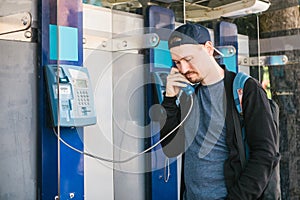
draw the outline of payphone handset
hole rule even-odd
[[[91,83],[87,69],[83,67],[68,65],[59,65],[59,69],[57,65],[48,65],[45,67],[46,73],[46,77],[48,89],[50,105],[51,109],[53,124],[54,126],[58,126],[58,98],[60,100],[59,105],[60,122],[59,125],[62,127],[79,127],[91,125],[96,124],[96,116],[95,112],[94,103],[93,91],[91,87]],[[57,77],[59,77],[59,82],[57,81]],[[57,89],[59,84],[59,90]]]

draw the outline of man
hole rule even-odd
[[[243,95],[242,102],[246,133],[246,137],[250,152],[248,161],[244,169],[242,169],[236,142],[232,115],[235,110],[233,98],[232,85],[235,74],[226,70],[224,66],[220,66],[214,58],[214,50],[208,30],[204,26],[193,24],[186,24],[177,28],[171,35],[168,43],[174,65],[171,70],[166,82],[166,90],[162,105],[165,109],[166,119],[162,122],[161,139],[177,126],[188,115],[187,119],[182,126],[177,129],[175,133],[162,142],[163,150],[167,156],[173,157],[183,153],[183,187],[182,196],[184,200],[193,200],[232,199],[237,200],[258,199],[262,194],[274,167],[277,163],[274,134],[275,128],[272,119],[270,107],[265,92],[257,81],[250,79],[246,82]],[[196,93],[190,96],[180,91],[188,84],[193,84]],[[191,112],[188,109],[192,106]]]

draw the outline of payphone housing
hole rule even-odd
[[[88,71],[86,68],[77,66],[69,65],[48,65],[45,67],[46,73],[46,78],[48,89],[48,94],[50,103],[52,118],[52,126],[71,127],[79,127],[91,125],[96,124],[96,117],[94,105],[94,98]],[[59,125],[58,122],[58,106],[59,108]]]

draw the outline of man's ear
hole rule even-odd
[[[213,56],[214,50],[214,49],[213,45],[211,41],[208,41],[203,45],[207,48],[209,55]]]

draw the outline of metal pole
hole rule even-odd
[[[257,13],[256,17],[257,21],[257,40],[258,56],[258,79],[260,83],[261,81],[261,65],[260,58],[261,60],[260,55],[260,32],[259,21],[259,17]]]
[[[57,95],[58,99],[57,108],[57,131],[58,136],[57,139],[57,152],[58,160],[57,168],[58,172],[57,176],[58,180],[58,200],[60,200],[61,194],[61,180],[60,175],[61,171],[60,164],[61,166],[60,147],[60,136],[61,138],[60,131],[60,85],[59,81],[60,73],[60,44],[59,46],[60,41],[59,24],[58,22],[60,18],[60,14],[59,10],[60,0],[57,0],[57,8],[56,6],[57,12],[57,53],[58,57],[57,62],[57,72],[56,76],[57,86]]]

